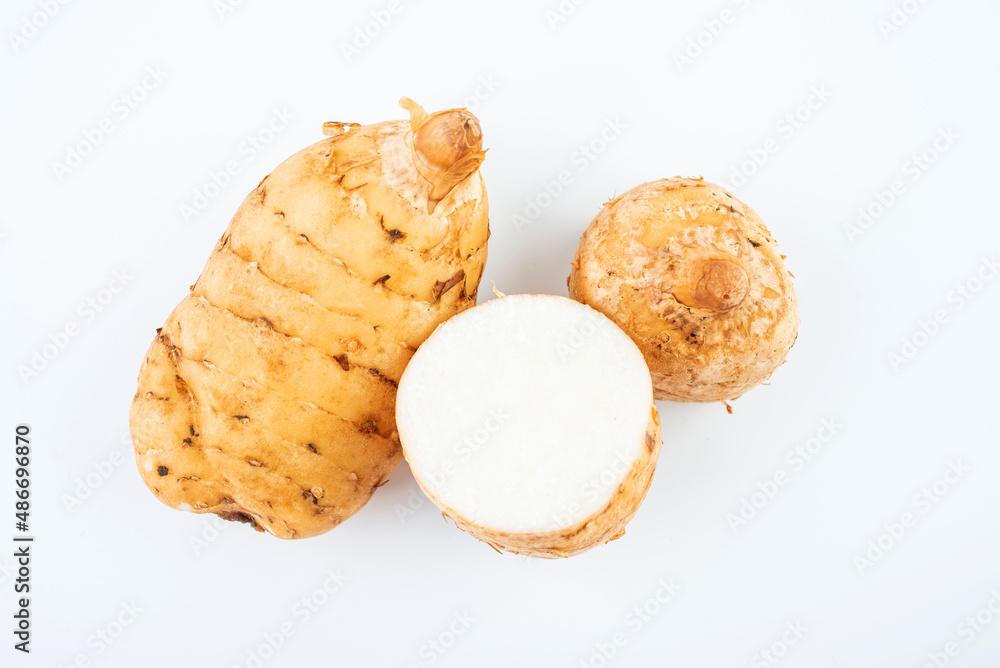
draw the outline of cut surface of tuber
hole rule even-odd
[[[457,316],[440,326],[415,354],[401,378],[397,400],[397,429],[414,477],[433,501],[462,528],[500,549],[537,556],[565,556],[617,537],[645,494],[659,447],[659,426],[653,410],[652,380],[639,349],[616,325],[595,310],[566,298],[544,295],[516,295],[495,299]]]

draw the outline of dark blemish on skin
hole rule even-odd
[[[302,491],[302,497],[308,500],[311,499],[313,504],[316,505],[318,504],[318,500],[315,496],[310,490]]]
[[[759,248],[761,245],[761,243],[760,243],[748,238],[747,240],[756,248]]]
[[[384,221],[384,216],[380,214],[379,217],[379,226],[390,236],[390,243],[394,243],[406,237],[406,234],[402,232],[397,228],[390,229],[386,228]]]
[[[169,471],[169,469],[165,466],[161,465],[157,467],[157,472],[160,477],[162,477],[168,475]]]
[[[195,436],[196,435],[193,425],[189,425],[189,433],[191,436]]]
[[[273,329],[274,327],[273,323],[267,318],[265,317],[260,317],[256,320],[268,328]]]
[[[647,433],[645,439],[645,443],[649,451],[653,452],[655,448],[655,440],[652,435]]]
[[[183,439],[182,443],[186,445],[193,445],[193,440],[189,437],[184,439]]]
[[[304,234],[300,234],[297,239],[296,242],[300,244],[303,244],[310,243],[308,236]]]
[[[305,446],[307,450],[308,450],[314,453],[318,454],[318,451],[315,446],[311,443],[310,443]]]
[[[727,209],[728,207],[731,213],[736,213],[736,208],[731,205],[727,205]]]
[[[374,281],[373,286],[376,285],[381,284],[384,288],[386,282],[390,277],[391,276],[387,274]]]
[[[246,415],[235,415],[232,417],[238,420],[249,420],[249,417]]]
[[[228,521],[233,521],[241,523],[249,524],[251,527],[256,528],[257,524],[253,517],[247,513],[238,511],[220,511],[215,513],[221,518]]]
[[[387,377],[377,369],[373,368],[369,368],[368,370],[370,374],[376,376],[380,380],[388,383],[394,387],[394,388],[398,388],[398,383],[395,381]]]
[[[338,363],[344,371],[348,371],[350,367],[348,359],[346,354],[339,354],[341,355],[334,356],[333,359],[338,362]]]
[[[377,420],[373,418],[369,418],[363,422],[358,425],[358,428],[361,433],[369,434],[376,433],[377,429]]]
[[[439,302],[441,298],[446,292],[465,279],[465,271],[461,268],[458,272],[446,281],[436,281],[433,290],[433,294],[435,299],[435,303]]]
[[[285,216],[285,215],[283,211],[275,211],[274,215],[279,216],[282,220]]]

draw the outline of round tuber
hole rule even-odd
[[[652,374],[656,398],[677,401],[722,401],[734,399],[771,376],[796,340],[799,318],[797,302],[791,278],[771,234],[755,212],[720,187],[701,180],[677,177],[645,183],[606,203],[580,239],[568,283],[571,296],[605,314],[626,332],[641,349]]]

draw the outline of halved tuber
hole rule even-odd
[[[567,557],[621,536],[643,499],[651,481],[660,447],[660,430],[649,372],[637,347],[615,324],[594,310],[566,298],[546,295],[518,295],[493,299],[442,324],[415,353],[402,377],[397,398],[397,424],[403,449],[416,481],[433,502],[462,529],[499,550],[545,558]]]

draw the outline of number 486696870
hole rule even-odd
[[[15,473],[15,483],[16,487],[15,494],[17,498],[15,505],[17,522],[15,527],[22,532],[28,531],[28,523],[30,508],[29,498],[30,494],[30,472],[28,468],[30,461],[30,428],[26,425],[18,425],[16,429],[15,460],[17,467]]]

